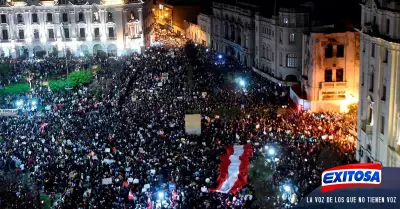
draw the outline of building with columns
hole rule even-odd
[[[18,0],[3,3],[3,7],[0,7],[0,24],[1,30],[0,37],[1,41],[0,46],[2,55],[14,57],[29,57],[49,55],[58,56],[64,56],[67,51],[76,56],[93,55],[103,52],[115,56],[131,52],[140,52],[144,45],[144,36],[143,29],[144,21],[151,13],[151,3],[149,8],[144,7],[145,2],[133,0],[128,1],[118,0],[79,0],[71,1],[43,0],[39,1],[35,0],[28,1]]]
[[[383,166],[400,167],[400,70],[399,62],[400,58],[400,30],[397,28],[400,23],[400,2],[392,0],[364,0],[361,7],[360,50],[360,76],[357,131],[358,129],[358,139],[356,157],[360,162],[380,162]]]
[[[247,4],[241,4],[238,0],[235,5],[231,4],[213,2],[212,7],[213,12],[212,17],[212,22],[213,26],[211,30],[213,46],[214,50],[236,58],[247,66],[251,67],[254,63],[255,41],[255,31],[254,12],[256,8],[255,6]]]

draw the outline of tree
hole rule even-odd
[[[349,105],[348,106],[348,114],[351,115],[357,115],[358,111],[358,103],[354,103]]]
[[[253,208],[274,208],[274,200],[272,199],[277,196],[277,191],[272,187],[273,179],[272,180],[274,170],[270,166],[266,164],[266,160],[264,156],[253,160],[253,165],[249,170],[249,184],[254,191],[253,198],[257,199],[253,204]],[[274,197],[270,199],[269,197]]]
[[[53,47],[51,52],[49,54],[50,57],[58,57],[58,52],[59,54],[57,47]]]
[[[72,53],[70,49],[68,48],[67,47],[66,52],[67,59],[71,59],[72,55]]]

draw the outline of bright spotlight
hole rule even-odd
[[[218,58],[221,59],[222,59],[222,55],[218,55]]]
[[[162,192],[158,192],[158,197],[159,199],[163,199],[164,197],[164,193]]]
[[[268,154],[272,156],[273,155],[275,155],[275,150],[271,148],[271,149],[268,150]]]
[[[37,105],[37,101],[35,100],[34,100],[31,102],[32,106],[36,106]]]
[[[241,80],[240,79],[239,83],[242,87],[245,86],[245,81]]]
[[[23,101],[22,100],[18,100],[16,103],[17,108],[18,107],[21,107],[23,105]]]
[[[195,46],[197,47],[198,46],[196,42]]]
[[[290,192],[291,191],[291,187],[287,185],[286,186],[285,184],[284,189],[286,192]]]
[[[210,51],[208,50],[210,49],[206,49],[206,52]]]

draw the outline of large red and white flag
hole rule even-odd
[[[221,162],[220,167],[219,165],[220,173],[217,181],[219,185],[214,189],[210,189],[210,191],[225,193],[231,193],[236,194],[243,186],[247,184],[248,180],[248,170],[250,166],[249,158],[252,157],[253,152],[250,143],[245,145],[238,145],[227,147],[227,154],[220,156]]]

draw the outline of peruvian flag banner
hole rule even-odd
[[[253,152],[252,147],[249,143],[245,145],[238,145],[227,147],[227,154],[220,156],[221,162],[220,167],[219,165],[220,173],[217,181],[219,185],[214,189],[209,190],[215,192],[227,193],[231,193],[236,194],[243,186],[247,184],[248,176],[248,170],[250,166],[249,158],[252,157]]]

